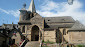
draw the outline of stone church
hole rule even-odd
[[[68,16],[56,17],[43,17],[39,15],[36,11],[35,5],[33,0],[32,0],[28,9],[27,11],[25,7],[26,7],[26,4],[24,4],[22,9],[20,10],[18,11],[20,11],[20,15],[19,22],[18,21],[19,28],[23,35],[27,37],[29,41],[39,41],[40,43],[41,39],[43,41],[47,41],[59,43],[63,43],[78,44],[85,44],[85,26],[81,23],[79,21],[75,21],[72,17]]]

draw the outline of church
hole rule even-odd
[[[48,41],[58,43],[62,43],[77,44],[85,44],[85,26],[77,20],[75,20],[71,17],[69,16],[55,17],[43,17],[39,15],[36,11],[35,4],[34,5],[34,0],[32,0],[28,9],[27,11],[25,7],[26,7],[26,4],[24,4],[22,9],[18,11],[20,11],[20,16],[18,24],[19,26],[18,27],[22,33],[23,35],[27,37],[29,41],[39,41],[40,43],[41,39],[43,41]]]

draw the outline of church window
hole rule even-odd
[[[49,19],[48,21],[50,21]]]
[[[65,19],[62,19],[62,21],[65,21]]]
[[[56,33],[56,38],[57,36],[57,31]]]
[[[63,35],[66,35],[66,29],[63,29]]]
[[[22,33],[25,33],[25,26],[23,26]]]

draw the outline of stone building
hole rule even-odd
[[[0,27],[0,47],[4,47],[3,46],[4,43],[6,47],[8,44],[8,37],[6,33],[4,28],[1,26]]]
[[[18,25],[16,24],[2,24],[4,25],[0,26],[0,47],[7,47],[8,45],[13,46],[11,45],[16,44],[18,47],[20,45],[20,41],[21,43],[23,39],[22,38],[23,35],[22,34],[18,28]],[[1,46],[4,44],[5,44],[5,46]]]
[[[19,24],[19,28],[23,35],[27,37],[29,40],[30,41],[41,41],[39,40],[48,41],[60,43],[72,43],[70,44],[76,43],[74,44],[81,43],[79,44],[84,43],[85,43],[85,35],[84,37],[85,33],[85,26],[79,22],[74,20],[73,18],[69,16],[55,17],[43,17],[39,15],[36,11],[34,3],[34,1],[32,0],[28,9],[28,10],[25,9],[26,5],[27,4],[22,5],[24,6],[20,11],[20,16],[18,24]]]

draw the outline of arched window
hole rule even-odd
[[[25,26],[23,26],[22,31],[22,33],[25,33]]]
[[[66,35],[66,29],[63,29],[63,35]]]

